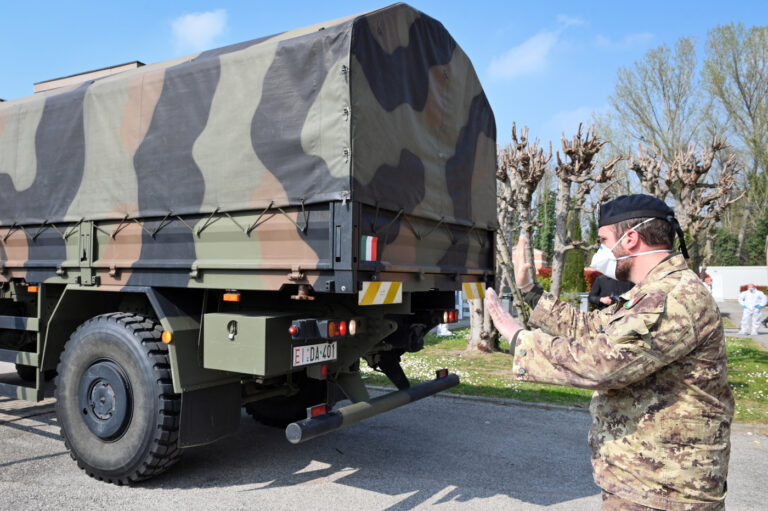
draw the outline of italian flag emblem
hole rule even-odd
[[[630,309],[635,306],[638,302],[644,298],[645,294],[638,296],[629,301],[627,301],[624,305],[625,309]]]
[[[361,260],[366,261],[377,261],[377,255],[378,237],[370,236],[362,236],[361,241],[361,247],[360,252],[361,256]]]

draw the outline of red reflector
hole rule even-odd
[[[325,404],[321,404],[323,405],[318,405],[311,408],[310,409],[310,418],[314,418],[319,416],[324,415],[327,413],[327,408]]]
[[[290,335],[295,336],[298,332],[298,328],[295,326],[290,326],[288,331]]]
[[[324,380],[327,376],[327,374],[328,370],[327,365],[322,365],[321,368],[321,376]]]
[[[455,322],[457,319],[457,314],[455,310],[451,310],[453,311],[449,311],[449,318],[450,322]]]
[[[335,322],[329,321],[328,324],[328,337],[335,337],[337,334],[337,326]]]
[[[346,321],[341,321],[338,326],[338,332],[340,336],[345,336],[347,333],[347,325]]]
[[[437,379],[446,377],[448,374],[448,370],[445,368],[444,368],[436,371],[436,377]]]

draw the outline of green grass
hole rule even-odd
[[[735,417],[738,422],[768,424],[768,351],[765,350],[753,340],[744,338],[727,338],[728,366],[728,379],[736,401]]]
[[[450,338],[428,335],[425,340],[425,349],[415,354],[404,354],[402,362],[403,369],[413,383],[434,379],[436,369],[446,368],[460,376],[461,383],[448,392],[454,393],[495,398],[507,398],[529,402],[549,403],[584,407],[588,406],[592,391],[551,385],[518,382],[514,381],[512,373],[512,359],[507,352],[489,353],[470,353],[466,352],[468,329],[455,330]],[[750,339],[727,338],[729,384],[733,390],[736,401],[735,419],[740,422],[768,424],[768,352]],[[366,384],[391,386],[389,380],[382,374],[372,371],[364,362],[361,366]],[[502,350],[508,350],[506,342],[502,341]]]
[[[412,382],[421,382],[434,379],[436,369],[446,368],[460,376],[461,383],[448,392],[467,395],[515,399],[520,401],[550,403],[586,407],[589,403],[592,392],[580,389],[550,385],[527,383],[514,381],[512,375],[512,359],[508,353],[466,353],[468,329],[454,330],[452,337],[438,337],[434,335],[428,335],[425,340],[425,349],[417,353],[404,354],[401,363],[406,374]],[[364,362],[361,366],[366,383],[376,385],[390,385],[389,380],[381,374],[371,371]],[[507,350],[509,345],[503,342],[502,349]]]

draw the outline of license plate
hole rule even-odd
[[[295,367],[317,363],[335,360],[337,359],[337,342],[327,343],[303,346],[293,347],[292,366]]]

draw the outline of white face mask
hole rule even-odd
[[[616,275],[617,261],[648,254],[666,252],[670,252],[673,250],[667,249],[653,250],[625,256],[618,258],[613,254],[613,250],[621,241],[627,233],[654,219],[650,218],[629,229],[619,238],[612,248],[609,249],[602,244],[599,249],[594,255],[590,263],[590,267],[612,279],[616,279]]]

